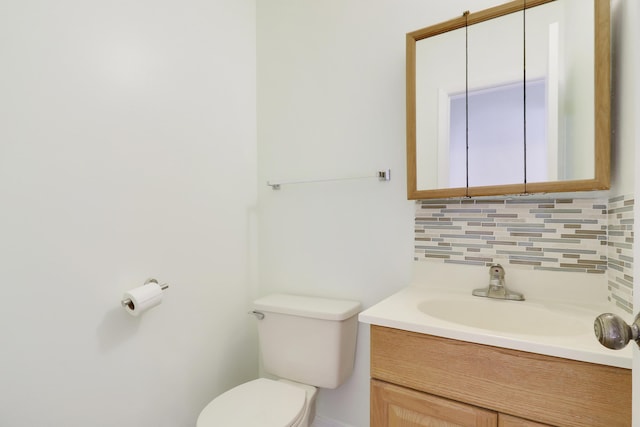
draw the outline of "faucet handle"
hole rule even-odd
[[[523,301],[525,298],[521,293],[508,290],[505,285],[505,269],[499,264],[492,264],[489,269],[490,280],[487,288],[476,289],[472,291],[472,295],[476,296],[517,301]]]

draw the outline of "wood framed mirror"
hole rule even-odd
[[[608,189],[610,185],[610,0],[517,0],[478,12],[466,13],[459,17],[409,33],[406,37],[407,117],[407,189],[409,199],[422,199],[587,191]]]

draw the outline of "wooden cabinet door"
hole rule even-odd
[[[504,414],[499,414],[498,419],[498,427],[553,427],[547,424],[543,424],[528,420]]]
[[[497,427],[498,417],[496,412],[491,411],[424,393],[376,380],[371,380],[371,427]]]

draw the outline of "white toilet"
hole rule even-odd
[[[338,387],[351,375],[354,363],[357,328],[357,314],[360,308],[360,302],[282,294],[273,294],[254,301],[254,313],[258,319],[258,332],[263,366],[266,373],[276,376],[278,380],[260,378],[240,385],[218,396],[203,409],[197,421],[197,427],[309,427],[315,416],[315,401],[318,387],[334,389]]]

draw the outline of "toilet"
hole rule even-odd
[[[261,378],[242,384],[218,396],[203,409],[197,420],[197,427],[310,427],[315,416],[315,405],[318,388],[337,388],[346,381],[353,371],[357,330],[357,316],[361,303],[353,301],[283,294],[272,294],[253,301],[254,313],[258,321],[258,335],[264,371],[277,379]]]

